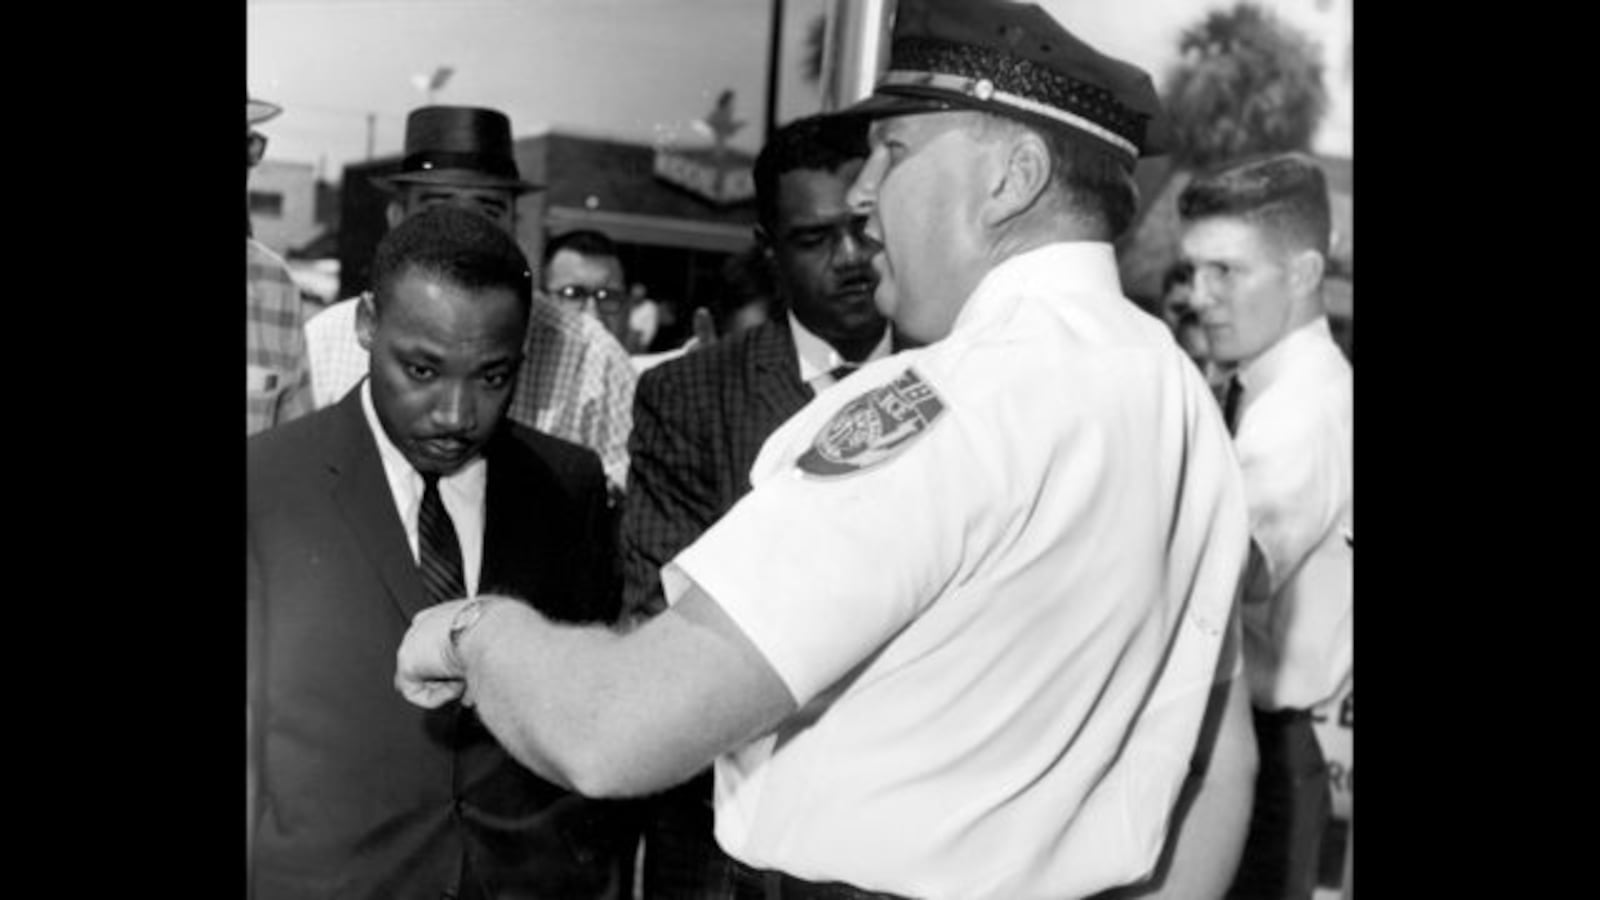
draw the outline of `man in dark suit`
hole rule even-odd
[[[767,323],[644,372],[637,388],[629,450],[632,467],[623,510],[622,533],[625,614],[632,618],[653,615],[665,607],[657,570],[713,524],[750,489],[748,472],[765,439],[794,413],[857,366],[891,352],[890,328],[872,300],[879,280],[869,261],[875,248],[861,231],[865,218],[852,213],[844,199],[867,154],[863,121],[812,118],[796,121],[777,131],[759,154],[754,171],[758,209],[757,244],[783,307]],[[709,771],[654,799],[646,828],[644,887],[649,899],[731,897],[731,868],[713,839]]]
[[[394,694],[394,653],[414,614],[433,603],[483,591],[510,592],[557,620],[609,623],[618,615],[618,595],[610,561],[604,476],[594,452],[506,421],[534,291],[530,267],[512,239],[481,214],[446,206],[410,217],[384,237],[373,264],[374,294],[362,300],[355,326],[370,359],[369,379],[337,404],[251,440],[248,446],[248,560],[250,757],[253,778],[251,885],[255,898],[626,897],[636,826],[630,806],[586,800],[545,781],[508,758],[470,711],[457,704],[422,712]]]

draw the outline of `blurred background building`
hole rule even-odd
[[[749,246],[753,209],[737,182],[770,128],[803,114],[850,103],[867,93],[881,66],[895,0],[529,0],[461,4],[441,0],[248,0],[247,65],[250,89],[286,108],[269,126],[268,157],[252,177],[250,203],[256,235],[288,259],[307,297],[322,303],[364,287],[366,261],[383,229],[382,198],[366,180],[397,165],[406,113],[428,102],[492,106],[511,115],[524,172],[550,189],[523,199],[521,242],[534,260],[549,236],[579,227],[595,227],[623,243],[630,278],[669,303],[715,301],[722,288],[721,262]],[[1135,226],[1119,247],[1125,285],[1136,301],[1153,302],[1175,253],[1175,197],[1198,164],[1255,149],[1306,149],[1329,173],[1338,231],[1328,295],[1348,352],[1353,347],[1353,0],[1263,0],[1249,4],[1208,0],[1042,0],[1042,5],[1092,44],[1150,70],[1170,109],[1193,122],[1177,152],[1140,163],[1143,206]],[[732,123],[730,131],[712,133],[715,121]]]

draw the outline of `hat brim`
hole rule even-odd
[[[1009,105],[968,95],[954,93],[937,88],[900,85],[891,89],[879,88],[873,95],[835,114],[843,116],[859,116],[871,119],[949,111],[979,111],[1017,120],[1045,129],[1070,129],[1075,133],[1097,141],[1120,155],[1127,156],[1129,151],[1106,142],[1092,134],[1052,118]],[[1139,156],[1153,156],[1169,152],[1164,121],[1158,116],[1151,126]]]
[[[949,111],[964,108],[944,98],[887,93],[879,91],[856,103],[833,114],[843,117],[859,117],[873,119],[915,114]]]
[[[247,98],[247,126],[259,124],[275,117],[283,111],[281,107],[275,104],[265,101]]]
[[[1048,129],[1069,127],[1055,120],[1004,104],[937,88],[901,85],[890,88],[879,87],[873,95],[837,113],[843,116],[856,116],[873,119],[929,113],[971,111],[986,112],[1000,117],[1018,120]]]
[[[370,179],[373,184],[383,190],[393,193],[410,184],[507,189],[518,195],[544,189],[544,185],[518,179],[489,175],[479,171],[462,169],[434,169],[427,171],[400,173],[384,176],[375,176]]]

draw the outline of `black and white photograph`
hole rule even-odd
[[[1129,900],[1352,900],[1354,875],[1353,0],[246,0],[247,430],[242,491],[246,522],[246,896],[256,900]]]

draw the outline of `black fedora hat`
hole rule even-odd
[[[247,112],[247,127],[261,123],[273,118],[282,112],[282,108],[276,104],[251,97],[247,94],[246,100]]]
[[[1139,157],[1168,152],[1168,124],[1149,74],[1138,67],[1103,54],[1073,35],[1037,4],[986,0],[899,0],[886,73],[878,80],[872,95],[840,113],[876,117],[961,109],[982,110],[1048,128],[1068,128],[1094,139],[1132,162]]]
[[[400,172],[371,179],[380,188],[392,191],[405,184],[429,184],[505,188],[521,193],[544,187],[521,179],[514,157],[509,118],[505,114],[492,109],[455,106],[427,106],[412,111],[407,118],[404,155]]]

